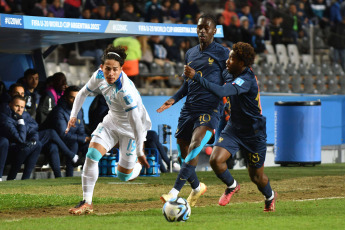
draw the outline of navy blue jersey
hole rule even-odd
[[[265,129],[266,125],[266,118],[262,115],[259,90],[257,82],[256,77],[250,68],[247,67],[238,77],[234,79],[229,83],[225,85],[221,86],[215,84],[196,74],[193,79],[198,82],[204,87],[220,98],[223,97],[229,97],[230,101],[230,117],[231,125],[238,130],[239,133],[245,133],[252,132],[256,133]]]
[[[188,65],[196,71],[200,76],[217,85],[222,85],[232,77],[226,70],[226,61],[229,56],[229,50],[218,43],[213,42],[203,51],[200,50],[200,44],[190,49],[186,52],[185,65]],[[183,110],[186,110],[192,112],[206,112],[212,110],[219,110],[221,101],[218,97],[212,94],[198,83],[188,79],[186,80],[181,88],[172,98],[175,99],[175,103],[185,96],[187,97]]]

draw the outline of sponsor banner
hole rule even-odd
[[[153,23],[134,22],[118,21],[109,21],[109,24],[105,32],[106,33],[124,34],[133,35],[151,35],[174,36],[197,36],[196,29],[198,25],[180,24],[175,24]],[[220,24],[217,28],[217,32],[215,37],[223,37],[223,30]]]
[[[55,31],[76,32],[87,32],[100,33],[104,33],[109,21],[105,20],[93,20],[62,18],[37,17],[30,16],[24,16],[24,29],[43,30]]]
[[[56,18],[44,17],[24,16],[18,15],[0,14],[1,20],[1,27],[17,28],[21,28],[35,30],[57,31],[70,32],[107,33],[126,35],[146,35],[179,36],[192,36],[196,37],[197,35],[196,31],[197,25],[183,24],[174,24],[154,23],[134,22],[120,21],[98,20],[75,19],[67,18]],[[215,37],[223,37],[223,29],[221,25],[218,25]]]
[[[0,13],[1,21],[1,27],[18,28],[24,28],[23,16],[19,15],[1,14]]]

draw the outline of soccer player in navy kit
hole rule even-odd
[[[198,155],[201,150],[213,135],[213,130],[217,127],[220,116],[219,112],[223,105],[220,99],[209,92],[199,84],[186,78],[183,84],[177,93],[163,104],[157,111],[159,113],[172,106],[185,96],[187,96],[186,101],[181,111],[175,136],[177,139],[177,146],[182,165],[181,169],[177,178],[173,189],[167,194],[161,195],[161,200],[164,202],[176,197],[187,180],[193,189],[187,200],[191,206],[194,206],[200,196],[206,192],[207,188],[205,184],[199,182],[195,170],[198,160]],[[186,53],[185,64],[193,68],[202,76],[217,85],[222,85],[230,78],[230,74],[226,70],[226,61],[230,51],[214,41],[214,35],[216,32],[216,23],[215,18],[211,15],[204,15],[199,18],[197,26],[197,32],[200,44],[190,49]]]
[[[238,150],[244,151],[248,161],[248,169],[250,178],[257,186],[260,191],[266,198],[264,212],[275,211],[275,205],[277,193],[272,191],[268,178],[264,173],[264,162],[266,154],[266,118],[262,115],[259,90],[256,77],[250,67],[254,61],[255,53],[253,47],[247,43],[239,42],[234,45],[226,64],[229,73],[233,75],[234,79],[226,85],[220,86],[209,81],[192,68],[188,66],[185,67],[184,75],[196,82],[220,98],[229,96],[231,109],[230,118],[225,128],[222,132],[214,148],[210,158],[210,162],[211,166],[218,178],[222,180],[227,186],[225,192],[221,197],[218,204],[223,206],[229,203],[232,195],[240,190],[240,186],[232,176],[227,168],[226,161],[229,157],[234,157]]]

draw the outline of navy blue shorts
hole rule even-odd
[[[261,130],[255,133],[256,134],[250,133],[252,134],[245,135],[245,133],[240,133],[233,127],[228,123],[224,129],[221,133],[219,138],[215,145],[223,148],[230,152],[232,156],[230,157],[235,157],[236,154],[240,149],[243,156],[245,156],[250,167],[259,168],[263,166],[265,161],[266,153],[266,130]]]
[[[208,113],[192,113],[181,111],[181,113],[178,122],[178,126],[175,134],[175,138],[187,140],[188,141],[192,139],[192,137],[194,129],[200,126],[206,126],[211,128],[212,129],[216,129],[218,125],[219,119],[219,112],[217,111],[212,111]]]

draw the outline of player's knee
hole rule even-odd
[[[253,183],[257,184],[261,181],[262,177],[261,176],[257,174],[252,174],[254,175],[250,175],[250,178]]]
[[[218,164],[219,164],[221,163],[220,158],[216,155],[218,154],[211,154],[209,161],[210,164],[212,168],[213,169],[217,168]]]
[[[132,172],[128,174],[120,172],[117,170],[117,174],[119,179],[122,181],[128,181],[130,178],[133,172]]]
[[[102,155],[97,149],[93,148],[88,148],[88,153],[87,151],[86,157],[87,157],[95,161],[99,161],[102,157]]]

